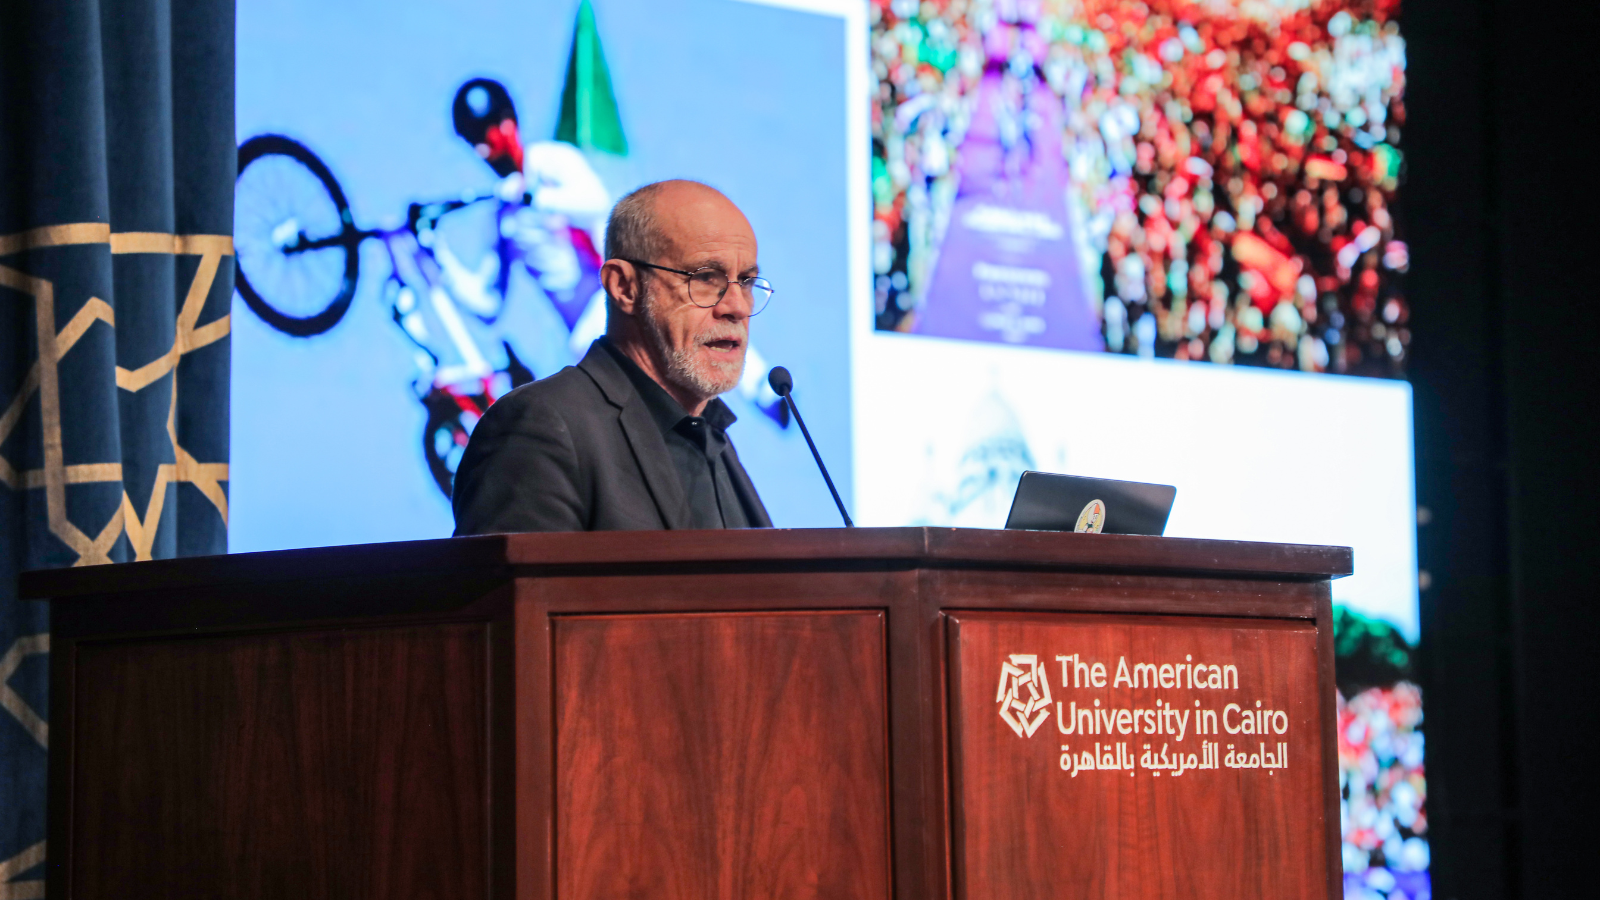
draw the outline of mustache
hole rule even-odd
[[[737,324],[727,323],[709,328],[697,334],[694,339],[696,344],[704,344],[721,340],[735,340],[741,343],[747,342],[748,336],[748,327],[746,323],[742,322]]]

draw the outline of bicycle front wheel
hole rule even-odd
[[[305,146],[282,135],[261,135],[247,139],[240,147],[236,185],[234,242],[237,265],[236,287],[248,306],[271,327],[292,336],[309,337],[327,331],[340,321],[348,309],[357,285],[360,236],[352,221],[348,200],[327,166]]]

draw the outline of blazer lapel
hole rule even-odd
[[[578,366],[595,381],[609,403],[618,408],[618,421],[648,490],[667,529],[683,529],[689,519],[687,500],[678,476],[672,468],[668,449],[659,429],[623,371],[597,339]]]

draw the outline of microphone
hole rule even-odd
[[[822,459],[791,396],[793,384],[792,377],[786,368],[780,366],[770,369],[768,382],[773,391],[781,397],[795,420],[798,424],[840,513],[846,527],[853,527],[853,523],[834,485]]]

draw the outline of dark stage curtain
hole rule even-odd
[[[232,288],[232,192],[236,163],[234,125],[234,8],[232,0],[0,0],[0,898],[44,896],[48,608],[15,598],[20,570],[226,552],[230,311]]]

